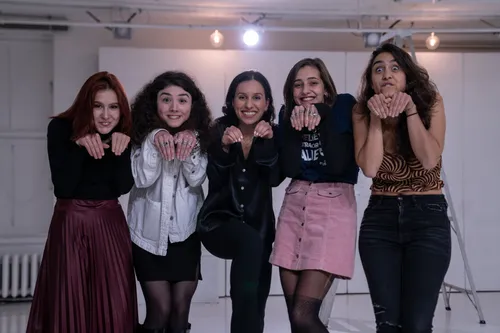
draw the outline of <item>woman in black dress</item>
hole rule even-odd
[[[47,147],[54,192],[57,199],[48,235],[27,327],[27,333],[63,332],[68,333],[134,333],[137,323],[137,302],[130,236],[123,210],[117,198],[129,192],[133,184],[130,162],[129,132],[131,125],[130,109],[124,90],[115,76],[106,72],[99,72],[90,77],[84,84],[71,107],[65,112],[53,117],[48,126]]]
[[[217,120],[213,127],[213,140],[209,152],[209,161],[207,171],[209,182],[209,192],[198,218],[198,230],[202,241],[207,250],[217,257],[232,260],[230,283],[233,310],[231,322],[231,333],[263,333],[265,306],[269,294],[271,281],[271,266],[269,259],[275,233],[275,219],[272,201],[272,186],[280,185],[279,173],[276,126],[272,123],[275,116],[271,89],[268,81],[260,72],[246,71],[235,77],[229,87],[223,111],[225,115]]]
[[[128,219],[133,245],[134,266],[146,300],[146,318],[141,332],[155,332],[184,333],[188,328],[188,318],[191,301],[201,276],[200,271],[201,244],[195,231],[196,225],[196,217],[204,199],[202,184],[206,178],[207,157],[205,153],[208,142],[208,130],[211,119],[210,113],[203,94],[192,79],[183,73],[170,71],[160,75],[142,89],[132,106],[133,131],[132,138],[132,170],[135,183],[129,198]]]

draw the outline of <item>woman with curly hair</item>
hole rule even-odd
[[[183,333],[188,329],[188,318],[191,301],[201,276],[200,271],[201,244],[196,233],[196,217],[204,199],[202,184],[206,178],[207,157],[206,152],[209,141],[209,127],[211,120],[211,114],[203,94],[190,77],[183,72],[169,71],[158,76],[140,91],[132,106],[132,171],[135,182],[129,197],[128,221],[133,244],[133,255],[136,274],[145,297],[147,314],[141,332],[156,332]]]
[[[35,333],[63,332],[68,333],[135,333],[137,324],[137,302],[130,236],[123,210],[118,200],[120,196],[128,193],[133,185],[130,156],[130,140],[131,118],[129,104],[122,85],[112,73],[98,72],[88,78],[81,88],[72,106],[66,111],[52,118],[47,129],[47,150],[56,202],[37,281],[26,332]]]
[[[440,177],[446,125],[443,101],[426,70],[418,66],[404,50],[392,44],[385,44],[374,51],[362,79],[362,89],[353,115],[356,159],[359,166],[367,177],[373,178],[371,189],[372,193],[361,224],[359,239],[359,251],[369,288],[376,318],[377,332],[430,333],[439,291],[450,263],[451,251],[451,235],[446,200],[442,192],[443,183]]]
[[[272,123],[274,118],[273,98],[269,81],[258,71],[245,71],[236,76],[229,86],[223,111],[224,115],[216,121],[213,127],[213,140],[209,150],[209,161],[207,171],[209,182],[209,192],[198,218],[198,230],[204,246],[214,255],[220,258],[232,260],[230,279],[232,304],[231,333],[262,333],[264,329],[264,319],[266,303],[270,289],[272,268],[268,261],[274,239],[275,229],[275,219],[272,200],[272,187],[279,184],[278,150],[276,128]]]

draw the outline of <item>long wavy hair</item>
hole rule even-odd
[[[373,52],[363,75],[360,88],[360,92],[358,97],[359,107],[358,111],[369,121],[370,110],[368,108],[367,101],[376,94],[373,88],[372,77],[373,64],[377,56],[383,53],[390,53],[403,71],[406,77],[406,87],[404,92],[410,95],[416,107],[418,114],[427,130],[430,126],[432,109],[436,103],[438,92],[436,85],[431,81],[427,70],[417,64],[405,50],[391,43],[387,43],[382,45]],[[407,158],[413,157],[414,153],[411,147],[407,126],[406,113],[401,113],[396,129],[396,152]]]
[[[78,93],[72,105],[66,111],[50,118],[63,118],[72,121],[72,139],[76,140],[88,134],[92,134],[97,133],[94,121],[93,111],[96,95],[99,91],[106,90],[112,90],[116,93],[120,112],[120,119],[117,125],[113,130],[130,136],[132,126],[130,106],[124,88],[115,75],[105,71],[101,71],[94,74],[87,79]]]
[[[212,119],[211,112],[207,104],[205,97],[192,78],[183,72],[177,71],[168,71],[159,75],[150,82],[145,85],[137,95],[132,105],[132,135],[131,140],[134,145],[140,145],[145,139],[148,134],[155,129],[163,128],[169,131],[172,135],[184,130],[195,130],[199,133],[200,149],[205,152],[209,144],[209,127]],[[159,92],[169,86],[176,86],[182,88],[191,95],[192,101],[191,113],[188,119],[178,128],[171,128],[159,117],[158,112],[157,97]]]
[[[248,70],[237,75],[230,84],[225,99],[225,104],[222,109],[223,114],[226,116],[227,125],[238,126],[239,122],[233,104],[237,88],[240,83],[254,80],[260,83],[264,90],[265,98],[268,102],[269,105],[267,110],[263,114],[261,119],[271,123],[272,124],[275,118],[275,110],[271,87],[269,82],[263,74],[257,71],[252,70]]]
[[[320,74],[320,78],[324,85],[325,91],[327,94],[324,99],[325,103],[331,107],[334,105],[337,97],[337,91],[333,80],[324,62],[318,58],[304,58],[294,65],[289,72],[284,85],[283,92],[285,107],[285,115],[290,116],[291,112],[297,104],[296,103],[293,95],[294,85],[299,70],[304,67],[309,66],[317,69]]]

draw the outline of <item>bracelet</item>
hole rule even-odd
[[[417,115],[418,113],[419,112],[415,112],[409,115],[407,115],[407,118],[413,116],[413,115]]]

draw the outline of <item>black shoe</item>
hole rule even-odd
[[[167,333],[167,330],[164,328],[156,329],[152,329],[146,328],[142,325],[140,325],[139,328],[138,333]]]
[[[191,327],[191,323],[188,323],[187,326],[188,327],[184,330],[174,331],[170,329],[167,329],[166,328],[165,333],[190,333]]]

